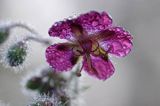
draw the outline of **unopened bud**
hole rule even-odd
[[[48,101],[40,101],[34,104],[29,105],[31,106],[54,106],[52,102]]]
[[[27,106],[61,106],[63,105],[59,105],[59,102],[57,97],[56,96],[52,96],[50,97],[46,95],[42,96],[44,95],[39,95],[41,96],[36,96],[38,97],[34,98],[33,102],[29,105]]]
[[[34,90],[38,89],[41,85],[41,79],[42,81],[41,77],[34,77],[28,81],[26,85],[27,88]]]
[[[16,43],[15,45],[11,46],[7,52],[7,58],[6,56],[7,62],[8,62],[10,66],[15,67],[20,65],[23,64],[24,61],[26,57],[27,53],[27,46],[26,42],[21,42],[23,41]]]

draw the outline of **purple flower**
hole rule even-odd
[[[69,19],[64,21],[58,22],[51,27],[49,31],[49,35],[55,37],[59,37],[59,38],[68,40],[68,42],[66,43],[61,43],[53,45],[47,48],[46,53],[47,62],[58,72],[70,70],[77,62],[80,57],[83,57],[83,64],[81,70],[77,71],[77,75],[81,75],[82,68],[83,69],[90,75],[94,76],[99,79],[104,80],[105,80],[111,76],[114,72],[114,67],[109,59],[108,54],[112,54],[119,57],[123,57],[127,55],[131,50],[132,46],[132,38],[129,32],[125,31],[123,28],[115,26],[112,25],[112,20],[110,16],[105,12],[100,13],[95,11],[92,11],[87,13],[81,15],[76,18],[69,20]]]

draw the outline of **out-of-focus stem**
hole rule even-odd
[[[48,39],[35,37],[31,36],[26,37],[23,41],[30,41],[30,40],[38,42],[48,46],[49,45],[51,45],[50,41]]]
[[[21,22],[12,22],[9,26],[10,30],[12,28],[18,27],[23,28],[35,35],[38,35],[39,37],[39,33],[35,31],[32,27],[25,23]]]
[[[79,99],[79,94],[80,92],[79,91],[80,90],[80,85],[79,85],[79,78],[76,73],[77,73],[77,70],[80,70],[81,67],[81,64],[79,62],[78,65],[76,66],[76,69],[74,70],[74,72],[72,72],[69,79],[69,84],[68,85],[69,85],[69,87],[71,87],[71,89],[70,90],[72,90],[71,92],[72,92],[73,95],[72,95],[72,97],[71,97],[73,100],[76,100],[76,103],[74,102],[74,105],[79,106],[79,101],[77,101]],[[72,86],[72,87],[71,87]]]
[[[44,44],[48,46],[49,45],[51,45],[50,41],[48,39],[44,38],[42,38],[40,34],[35,30],[34,31],[34,27],[33,29],[30,25],[25,24],[27,23],[19,22],[12,22],[10,23],[8,28],[10,29],[18,27],[21,28],[25,29],[31,33],[31,36],[26,37],[24,40],[25,41],[33,40],[34,41]]]

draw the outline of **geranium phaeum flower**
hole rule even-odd
[[[95,11],[92,11],[81,15],[76,18],[69,20],[69,19],[55,23],[50,29],[49,31],[49,35],[53,37],[59,37],[59,38],[68,40],[68,42],[66,43],[62,43],[51,45],[51,46],[47,48],[46,53],[47,62],[58,72],[70,70],[77,62],[79,58],[79,57],[83,57],[83,64],[81,70],[77,71],[77,75],[81,75],[80,73],[83,69],[90,75],[94,76],[99,79],[104,80],[105,80],[111,76],[114,72],[114,67],[109,59],[108,54],[112,54],[116,56],[123,57],[127,55],[131,50],[132,46],[132,38],[129,32],[125,31],[122,27],[113,26],[111,17],[105,12],[100,13]]]

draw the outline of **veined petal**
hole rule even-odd
[[[107,36],[106,34],[106,39],[103,34],[103,39],[100,40],[100,44],[102,48],[106,50],[107,52],[115,55],[120,57],[124,57],[125,56],[130,52],[133,45],[132,44],[132,37],[129,32],[125,31],[123,28],[119,27],[112,27],[110,28],[105,31],[110,32],[112,32],[110,33],[112,34]]]
[[[91,12],[86,13],[79,16],[75,21],[81,25],[82,25],[83,28],[90,34],[100,31],[105,30],[108,26],[112,24],[112,20],[110,16],[105,12],[100,13],[95,11],[91,11]]]
[[[84,69],[88,74],[93,76],[101,80],[105,80],[109,78],[109,77],[113,75],[114,71],[115,70],[113,65],[112,64],[110,60],[107,60],[107,61],[101,58],[102,57],[93,56],[93,55],[89,57],[91,58],[88,58],[84,57],[83,66],[84,64]],[[88,60],[89,59],[91,60]]]
[[[74,55],[74,54],[70,46],[72,46],[71,44],[67,43],[60,43],[58,44],[52,45],[47,48],[46,51],[46,57],[47,61],[50,65],[51,66],[56,70],[54,71],[67,71],[73,67],[76,63],[78,59],[78,57]]]
[[[56,23],[50,28],[48,33],[49,33],[50,36],[54,37],[58,37],[62,39],[72,40],[73,38],[72,34],[73,36],[73,34],[71,30],[71,28],[72,20],[68,20],[64,21],[61,21]]]

